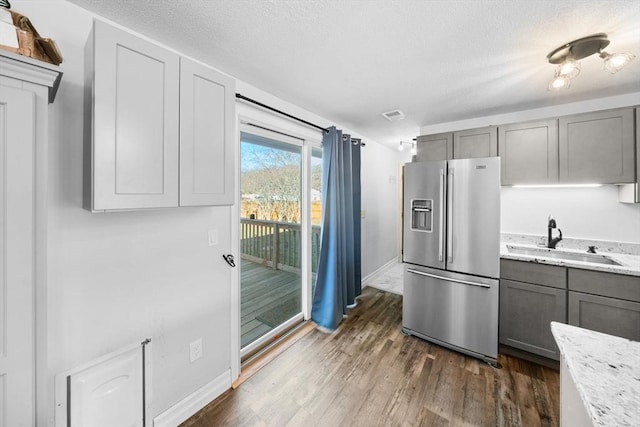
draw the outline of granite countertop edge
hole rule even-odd
[[[640,413],[636,403],[640,395],[640,359],[637,355],[640,351],[640,343],[626,339],[556,322],[551,322],[551,331],[567,366],[569,373],[594,424],[604,426],[612,425],[631,426],[637,420]]]
[[[605,254],[624,264],[623,266],[590,263],[552,258],[546,258],[542,255],[535,256],[511,253],[508,252],[507,247],[508,243],[502,242],[500,248],[500,257],[503,259],[532,262],[537,263],[598,271],[636,276],[640,276],[640,256],[637,255],[610,253]]]

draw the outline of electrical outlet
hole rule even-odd
[[[203,354],[202,339],[200,338],[190,343],[190,362],[192,363],[197,360],[201,358]]]

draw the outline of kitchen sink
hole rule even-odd
[[[541,247],[507,245],[507,251],[510,253],[536,257],[557,259],[569,261],[574,261],[590,263],[621,266],[624,265],[607,255],[587,253],[570,252],[556,249],[552,249]]]

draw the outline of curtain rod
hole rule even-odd
[[[277,113],[287,117],[305,124],[309,126],[328,133],[328,129],[322,127],[287,113],[267,105],[260,102],[247,97],[236,92],[236,98],[252,103],[261,107]]]

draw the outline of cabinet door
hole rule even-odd
[[[640,108],[635,108],[635,128],[636,150],[635,165],[636,163],[636,180],[631,184],[618,185],[618,191],[619,201],[623,203],[640,203]]]
[[[180,206],[231,205],[234,201],[235,84],[233,79],[209,68],[181,57],[180,86]]]
[[[444,134],[428,135],[419,136],[416,141],[416,148],[417,152],[416,157],[416,161],[431,161],[448,160],[453,158],[453,133],[442,133]]]
[[[583,182],[607,184],[626,183],[631,183],[635,181],[634,115],[632,108],[626,108],[564,117],[559,119],[559,137],[560,181],[565,182]]]
[[[565,289],[560,289],[501,279],[500,284],[500,333],[500,343],[559,361],[559,351],[551,332],[550,325],[551,321],[566,323],[566,293]]]
[[[569,324],[596,331],[629,339],[636,341],[640,341],[640,303],[571,291],[569,293],[568,316]]]
[[[176,54],[99,21],[95,21],[92,48],[87,59],[93,68],[88,74],[93,77],[92,144],[90,148],[92,183],[88,183],[92,192],[90,209],[95,211],[118,209],[173,207],[178,205],[179,58]]]
[[[33,93],[0,84],[0,225],[0,342],[0,426],[33,426],[34,414],[34,318],[35,250],[34,243],[36,239],[34,226],[36,215],[34,202],[35,186],[34,160],[36,155],[36,99]]]
[[[498,156],[497,127],[486,127],[482,128],[453,132],[453,159],[471,158],[492,157]]]
[[[501,158],[501,185],[526,184],[546,184],[558,182],[558,141],[557,120],[542,121],[508,125],[499,127],[499,148],[498,153]]]
[[[500,264],[500,277],[503,279],[509,279],[513,281],[517,281],[564,289],[567,289],[567,271],[566,267],[541,264],[535,262],[501,259]]]

